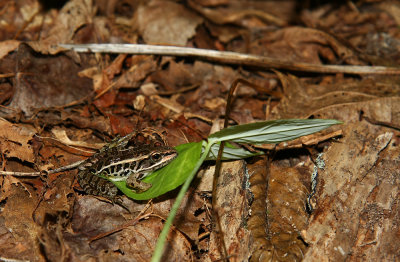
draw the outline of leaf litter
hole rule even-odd
[[[224,163],[217,200],[225,242],[232,261],[339,260],[358,261],[364,259],[384,261],[399,260],[398,221],[399,209],[399,143],[400,109],[398,75],[350,75],[341,73],[317,74],[307,70],[271,71],[266,68],[230,65],[198,58],[144,55],[80,54],[62,50],[57,43],[134,43],[178,45],[266,56],[293,63],[310,63],[316,66],[330,65],[399,66],[399,5],[396,1],[350,2],[343,4],[299,4],[294,1],[274,2],[189,1],[185,4],[158,0],[139,4],[134,1],[71,0],[56,6],[42,6],[40,1],[5,1],[1,7],[0,60],[1,127],[0,146],[3,170],[28,172],[53,169],[87,158],[95,148],[116,136],[149,126],[168,129],[167,141],[174,146],[189,142],[197,142],[209,135],[212,123],[217,123],[224,113],[227,93],[232,82],[241,77],[261,87],[255,91],[247,87],[239,87],[232,112],[233,123],[244,124],[256,121],[289,118],[321,118],[342,120],[344,125],[286,143],[256,146],[267,150],[267,157],[261,160],[238,161]],[[36,261],[83,260],[144,261],[150,260],[157,237],[177,193],[173,191],[148,203],[123,198],[123,203],[131,212],[92,196],[83,195],[74,178],[76,170],[34,178],[0,176],[0,258]],[[221,257],[219,236],[213,230],[210,208],[210,184],[203,184],[213,172],[206,172],[195,180],[175,220],[164,256],[165,261],[210,261]],[[312,212],[306,213],[306,201],[310,190],[314,161],[321,151],[326,168],[319,170]]]

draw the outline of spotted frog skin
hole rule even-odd
[[[127,186],[139,193],[149,189],[152,185],[141,180],[153,171],[163,167],[177,157],[178,153],[174,148],[168,146],[162,135],[150,129],[137,133],[132,133],[124,137],[115,139],[106,145],[88,159],[79,167],[78,178],[78,182],[83,190],[88,194],[103,197],[117,203],[118,188],[115,185],[102,177],[106,177],[114,181],[126,181]]]

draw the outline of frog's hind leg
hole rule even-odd
[[[91,173],[79,172],[77,178],[78,182],[85,193],[92,195],[101,200],[105,200],[110,203],[119,205],[130,213],[130,211],[123,203],[122,198],[118,194],[118,188],[111,182],[103,178]]]
[[[90,194],[88,195],[93,195],[102,197],[114,202],[114,200],[116,197],[118,193],[118,189],[117,188],[114,184],[107,180],[92,173],[88,172],[82,172],[82,171],[78,173],[77,179],[79,184],[85,193]]]

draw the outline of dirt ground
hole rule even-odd
[[[231,125],[278,119],[309,118],[337,119],[345,122],[318,133],[280,144],[257,145],[252,149],[264,151],[265,155],[242,160],[224,162],[218,181],[217,195],[211,195],[215,161],[206,162],[189,189],[174,221],[162,261],[214,261],[225,258],[230,261],[400,261],[400,1],[361,0],[357,1],[254,1],[198,0],[179,1],[89,0],[52,1],[22,0],[18,1],[0,0],[0,155],[2,171],[31,172],[50,170],[86,159],[114,137],[149,127],[167,131],[167,141],[172,146],[204,140],[210,133],[221,130],[231,83],[242,78],[255,86],[241,84],[236,92],[231,109]],[[136,201],[122,195],[124,208],[83,192],[76,180],[76,169],[54,174],[27,177],[0,175],[0,261],[149,261],[164,222],[180,188],[149,201]],[[187,47],[232,52],[229,57],[210,58],[206,55],[182,54],[134,54],[114,52],[78,52],[64,48],[58,44],[86,44],[90,43],[135,44]],[[228,257],[224,257],[221,240],[212,218],[212,200],[217,208]],[[240,57],[236,53],[253,55]]]

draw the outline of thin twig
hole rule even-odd
[[[62,172],[76,168],[82,164],[85,160],[81,160],[73,163],[69,165],[65,166],[55,169],[47,171],[28,172],[24,172],[4,171],[0,171],[0,175],[10,175],[20,177],[36,177],[42,175],[59,173]]]
[[[267,69],[272,68],[305,72],[326,73],[364,74],[371,74],[396,75],[400,74],[400,68],[395,67],[375,66],[334,65],[325,65],[284,61],[274,58],[227,51],[220,51],[205,49],[171,46],[151,45],[137,44],[60,44],[61,47],[79,52],[117,53],[159,55],[173,56],[196,57],[200,59],[215,61],[221,63],[240,65],[251,66]]]

